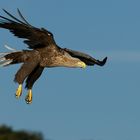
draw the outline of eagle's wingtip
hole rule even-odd
[[[100,66],[104,66],[106,64],[107,58],[106,56],[102,61],[97,60],[98,62],[99,67]]]
[[[108,57],[105,57],[102,62],[102,66],[106,64],[107,58]]]

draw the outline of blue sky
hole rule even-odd
[[[127,140],[136,140],[140,139],[140,101],[140,75],[139,77],[140,66],[140,7],[139,9],[140,1],[136,0],[86,0],[72,0],[68,1],[60,0],[22,1],[16,0],[14,1],[4,0],[0,2],[1,7],[11,12],[16,15],[16,8],[19,8],[30,23],[38,27],[44,27],[53,32],[56,41],[61,47],[65,47],[81,51],[88,53],[98,59],[101,59],[108,55],[108,63],[103,67],[96,66],[85,69],[74,69],[60,68],[46,69],[41,77],[36,83],[33,89],[33,101],[32,105],[27,105],[24,101],[26,90],[23,91],[23,95],[19,101],[14,98],[15,91],[18,85],[13,82],[14,76],[20,65],[11,66],[6,68],[0,68],[0,81],[1,85],[0,92],[1,97],[0,100],[0,124],[6,124],[12,126],[15,130],[23,129],[35,131],[40,131],[46,136],[44,137],[54,140]],[[1,52],[2,52],[7,50],[3,47],[6,44],[20,50],[26,47],[21,40],[14,37],[7,31],[0,29],[0,40]],[[4,16],[4,12],[1,9],[0,13]]]

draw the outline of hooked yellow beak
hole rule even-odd
[[[78,62],[78,67],[85,68],[86,68],[86,64],[83,62]]]

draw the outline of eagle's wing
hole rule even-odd
[[[90,66],[91,65],[98,64],[96,65],[102,66],[106,63],[107,57],[105,57],[102,61],[98,60],[97,60],[89,55],[81,52],[75,51],[65,48],[64,49],[65,51],[69,53],[72,57],[75,57],[79,59],[85,63],[85,64]]]
[[[54,37],[53,39],[53,34],[47,30],[43,28],[39,29],[39,28],[34,27],[27,22],[19,10],[18,11],[19,17],[20,15],[21,20],[18,19],[5,10],[3,11],[11,18],[7,18],[3,16],[0,16],[0,28],[4,28],[10,30],[10,32],[11,32],[16,36],[20,38],[24,38],[25,39],[24,42],[25,43],[29,46],[30,49],[33,49],[42,47],[46,47],[52,44],[55,44]]]

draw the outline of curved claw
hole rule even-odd
[[[32,102],[32,91],[33,90],[29,89],[26,97],[25,100],[27,104],[31,104]]]
[[[16,94],[15,95],[18,100],[22,94],[22,84],[20,84],[16,91]]]

